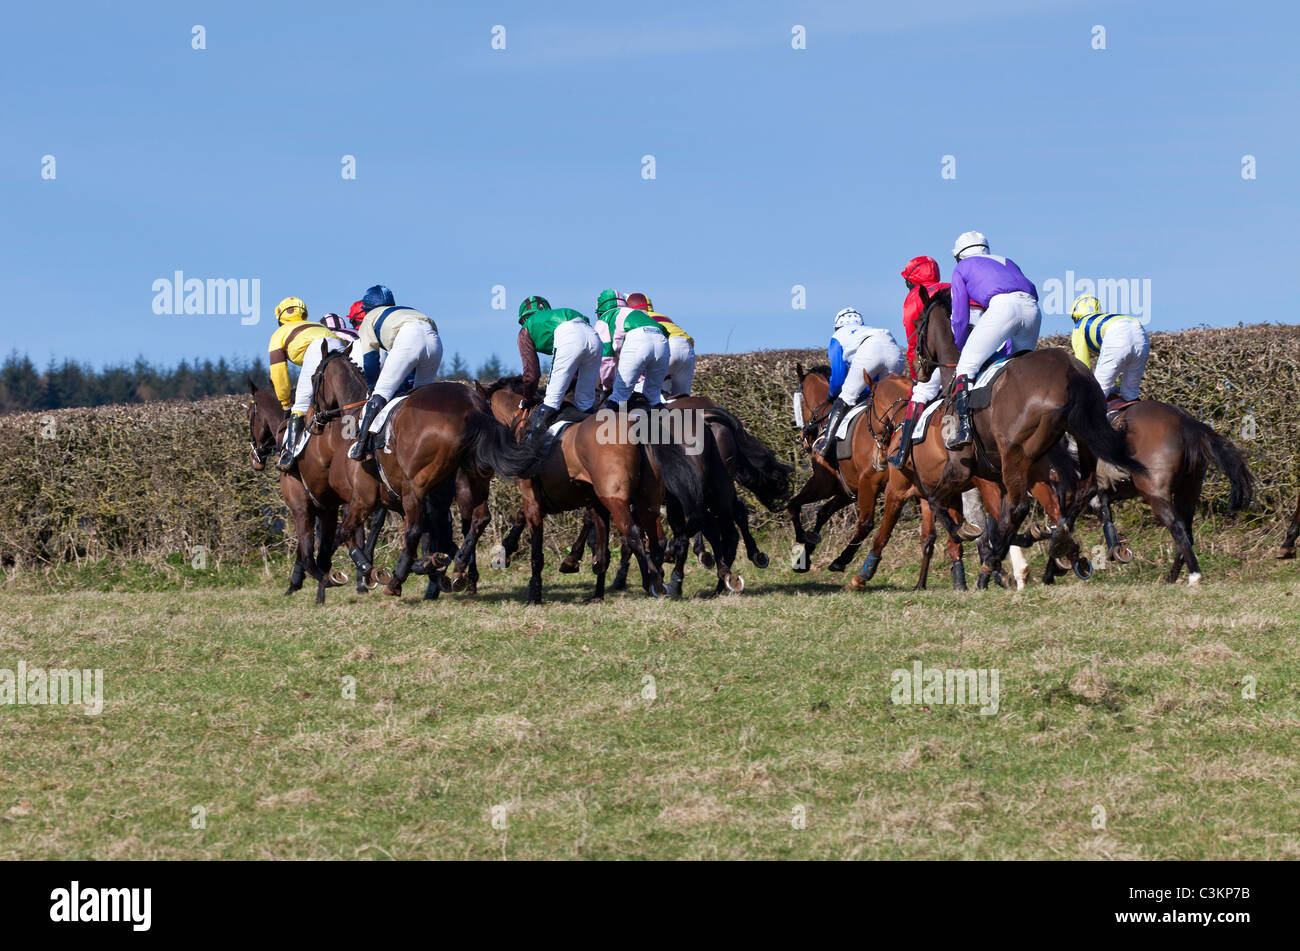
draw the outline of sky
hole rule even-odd
[[[0,286],[9,305],[0,350],[92,363],[232,356],[264,358],[279,298],[302,296],[313,317],[346,310],[374,282],[436,319],[446,350],[476,365],[494,353],[515,366],[516,308],[531,293],[591,315],[602,287],[643,292],[694,336],[699,353],[826,345],[836,310],[851,305],[901,339],[902,267],[915,254],[932,254],[948,276],[955,236],[976,228],[1041,286],[1081,279],[1134,282],[1152,331],[1296,319],[1289,284],[1298,202],[1300,59],[1292,49],[1300,17],[1293,3],[1078,2],[776,3],[604,3],[180,2],[8,4],[0,15]],[[260,303],[257,316],[161,313],[155,281],[185,279],[245,281]],[[1068,331],[1068,317],[1048,312],[1043,333]]]

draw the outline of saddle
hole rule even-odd
[[[396,396],[386,404],[377,414],[371,425],[369,430],[372,435],[371,448],[373,453],[383,452],[388,453],[393,452],[389,445],[391,438],[391,428],[389,424],[394,410],[408,397],[409,391],[406,395]]]
[[[1141,400],[1124,400],[1120,398],[1113,398],[1107,402],[1107,421],[1113,425],[1120,415]]]
[[[855,405],[845,413],[837,432],[836,455],[837,460],[843,460],[850,459],[853,454],[853,436],[857,426],[865,414],[869,401],[865,401]]]
[[[968,393],[968,406],[971,411],[987,408],[991,403],[993,387],[997,380],[1015,358],[1032,351],[1020,351],[1009,356],[996,354],[985,363],[978,374]]]

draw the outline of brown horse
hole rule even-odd
[[[639,564],[646,592],[658,598],[669,593],[662,576],[663,549],[658,528],[659,511],[667,493],[678,500],[684,524],[696,525],[703,517],[704,489],[697,470],[689,464],[680,445],[650,445],[631,439],[611,438],[602,413],[583,417],[564,429],[558,440],[535,440],[543,455],[537,471],[519,480],[524,516],[530,531],[532,572],[529,584],[528,604],[541,604],[544,559],[543,524],[545,515],[578,509],[588,510],[593,520],[596,582],[593,600],[603,599],[609,560],[608,529],[612,521]],[[506,377],[479,389],[487,397],[496,420],[511,427],[517,433],[523,433],[532,407],[524,407],[517,377]],[[721,544],[713,527],[711,540]]]
[[[1189,571],[1188,585],[1196,585],[1202,578],[1193,543],[1193,522],[1208,466],[1215,460],[1230,481],[1229,510],[1236,511],[1248,505],[1253,497],[1253,478],[1238,447],[1176,406],[1158,401],[1142,400],[1122,409],[1115,417],[1114,426],[1125,440],[1129,454],[1143,465],[1143,471],[1131,473],[1103,464],[1097,468],[1101,491],[1094,503],[1102,521],[1107,545],[1112,553],[1121,546],[1109,512],[1109,500],[1142,496],[1157,519],[1172,535],[1176,554],[1165,582],[1176,582],[1185,563]]]
[[[1094,492],[1097,459],[1134,472],[1144,471],[1141,463],[1133,458],[1122,436],[1107,422],[1105,397],[1091,372],[1071,354],[1060,348],[1046,348],[1015,356],[993,385],[989,407],[972,412],[972,443],[959,452],[950,452],[942,477],[928,490],[937,515],[951,534],[957,529],[946,513],[960,491],[975,476],[1000,483],[1003,489],[996,521],[990,521],[987,532],[990,550],[981,567],[981,576],[998,571],[1029,508],[1033,464],[1059,445],[1067,432],[1075,438],[1079,448],[1078,467],[1082,488],[1066,518],[1068,524]],[[946,391],[950,389],[959,353],[951,330],[951,293],[944,289],[931,297],[921,285],[922,315],[917,325],[918,376],[925,378],[939,368]]]
[[[820,541],[820,531],[829,517],[856,498],[859,516],[847,547],[827,566],[830,571],[843,572],[873,527],[875,504],[889,476],[885,458],[895,417],[907,404],[908,389],[887,388],[891,399],[877,399],[878,383],[868,396],[868,407],[853,431],[851,447],[852,457],[830,464],[811,448],[829,413],[829,367],[819,366],[805,371],[800,363],[795,365],[800,388],[795,393],[796,424],[799,428],[801,440],[810,453],[814,474],[787,506],[795,528],[796,547],[803,544],[803,555],[794,571],[808,571],[811,553]],[[813,532],[805,533],[802,528],[801,513],[802,505],[830,497],[818,511]],[[954,555],[954,564],[960,564],[960,546],[950,539],[949,554]],[[923,503],[923,539],[925,523],[934,524],[928,503]],[[933,541],[927,546],[923,543],[924,564],[928,566]]]
[[[463,473],[472,497],[466,502],[473,514],[452,565],[454,590],[466,588],[479,535],[490,519],[486,500],[493,471],[516,478],[533,472],[539,461],[538,454],[518,445],[472,389],[459,383],[434,383],[416,388],[391,414],[389,423],[390,445],[355,467],[370,478],[354,480],[348,514],[338,533],[340,541],[351,538],[365,519],[381,506],[400,507],[404,519],[403,548],[383,593],[398,597],[409,573],[427,574],[440,568],[437,555],[415,558],[423,535],[434,528],[428,524],[427,498],[432,491]],[[339,420],[334,450],[344,449],[357,430],[359,411],[365,403],[367,387],[361,372],[344,351],[325,352],[313,380],[312,411],[321,420]],[[365,552],[354,543],[348,552],[360,573],[367,573],[373,568]]]
[[[347,575],[331,569],[339,507],[346,504],[351,492],[350,481],[342,475],[343,467],[333,468],[334,457],[313,439],[308,444],[293,470],[279,473],[281,493],[294,524],[297,543],[296,555],[286,596],[301,589],[306,574],[318,583],[316,603],[323,604],[326,587],[346,584]],[[248,418],[250,438],[250,464],[255,471],[264,471],[267,460],[279,447],[286,421],[274,390],[260,388],[249,378],[250,395]],[[372,523],[369,541],[364,542],[372,553],[383,512],[376,524]],[[358,591],[369,590],[368,578],[359,577]]]
[[[850,588],[862,589],[875,573],[884,547],[888,542],[905,501],[917,495],[922,499],[923,560],[918,590],[924,588],[934,542],[934,518],[924,501],[933,496],[936,483],[948,474],[949,453],[944,444],[943,428],[937,410],[922,438],[916,440],[902,468],[890,466],[880,527],[861,569],[850,582]],[[1015,536],[1011,543],[1022,548],[1047,537],[1052,540],[1045,583],[1052,583],[1057,572],[1073,565],[1082,578],[1089,573],[1069,532],[1066,511],[1078,493],[1074,463],[1061,443],[1036,460],[1030,471],[1030,492],[1043,506],[1053,524],[1049,528],[1033,528],[1028,536]],[[885,421],[887,432],[897,427],[912,386],[909,378],[894,375],[879,382],[871,397],[882,405],[871,413]],[[996,480],[972,477],[956,488],[960,491],[976,487],[986,508],[991,512],[1001,509],[1004,491]],[[948,552],[952,566],[955,590],[964,590],[964,570],[961,566],[961,549],[950,536]],[[957,506],[945,513],[953,525],[964,518]],[[982,589],[998,574],[981,572],[977,584]],[[989,542],[985,538],[980,547],[983,555]]]
[[[1298,496],[1296,509],[1286,536],[1277,554],[1278,559],[1293,559],[1296,555],[1296,542],[1300,534],[1300,496]]]

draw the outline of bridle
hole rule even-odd
[[[336,357],[346,355],[349,348],[332,351],[321,360],[312,380],[313,389],[311,402],[312,416],[306,426],[313,435],[320,435],[327,424],[348,415],[350,411],[365,406],[368,400],[364,399],[330,408],[323,408],[320,404],[323,399],[320,384],[328,363]]]

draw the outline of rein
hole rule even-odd
[[[321,434],[325,425],[345,415],[347,411],[366,405],[367,400],[361,400],[331,409],[315,412],[307,425],[308,429],[315,435]]]

